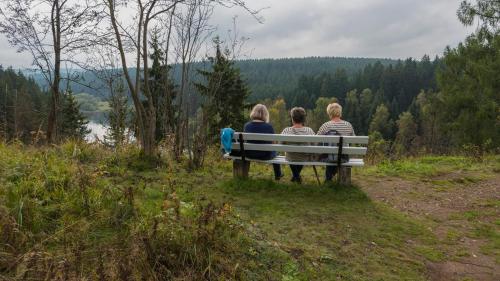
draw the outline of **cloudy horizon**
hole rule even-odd
[[[306,2],[299,0],[252,0],[247,3],[253,9],[265,8],[259,13],[264,19],[264,23],[259,23],[250,15],[241,9],[227,9],[217,8],[210,23],[218,27],[218,34],[224,35],[227,30],[232,28],[232,18],[237,15],[237,27],[239,35],[249,38],[244,47],[241,59],[304,57],[318,56],[325,57],[357,57],[402,59],[410,57],[419,59],[426,54],[432,57],[442,54],[446,46],[454,47],[475,29],[463,26],[457,19],[456,12],[461,0],[424,0],[420,1],[400,0],[344,0],[340,1],[322,0],[310,0]],[[4,36],[0,34],[0,64],[17,68],[30,67],[31,59],[27,53],[17,53],[14,47],[10,46]]]

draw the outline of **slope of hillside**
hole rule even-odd
[[[252,164],[251,179],[243,181],[232,180],[231,162],[222,160],[214,149],[205,168],[189,172],[184,165],[175,163],[166,157],[150,161],[140,158],[136,148],[113,151],[94,145],[70,142],[59,146],[39,148],[0,144],[0,219],[0,279],[13,280],[197,280],[469,280],[499,281],[499,163],[498,155],[486,157],[481,161],[465,157],[422,157],[367,166],[354,171],[354,186],[317,185],[312,169],[304,169],[304,185],[294,184],[285,179],[278,183],[272,181],[271,166]]]

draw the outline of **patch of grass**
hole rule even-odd
[[[28,147],[0,145],[0,238],[0,270],[2,277],[7,279],[32,280],[44,275],[48,280],[67,275],[67,279],[106,280],[139,280],[232,280],[279,280],[283,275],[283,267],[294,260],[279,249],[255,239],[228,204],[193,200],[186,202],[179,199],[175,190],[183,187],[176,184],[177,178],[168,177],[162,161],[141,157],[135,150],[112,153],[100,147],[76,142],[69,142],[57,147],[37,149]]]
[[[426,246],[419,246],[417,247],[416,248],[416,252],[422,255],[427,259],[433,262],[439,262],[444,260],[444,255],[441,251],[437,250],[434,248]]]
[[[451,229],[447,231],[445,243],[450,244],[456,244],[456,242],[460,239],[461,235],[458,231]]]
[[[257,232],[265,234],[266,238],[286,252],[301,253],[297,258],[302,269],[298,276],[299,280],[327,280],[333,276],[342,276],[350,280],[372,280],[374,272],[379,280],[398,280],[402,276],[411,276],[412,280],[426,279],[421,275],[423,268],[420,255],[403,250],[409,247],[407,240],[417,240],[427,245],[433,245],[437,243],[432,233],[422,224],[398,213],[384,205],[374,203],[359,188],[351,186],[335,186],[301,185],[277,183],[271,180],[253,179],[251,180],[227,180],[220,183],[217,190],[200,188],[194,191],[215,200],[229,202],[236,207],[244,220],[250,221]]]
[[[500,156],[496,155],[487,156],[482,162],[472,158],[463,156],[426,156],[415,158],[410,158],[392,161],[384,161],[376,165],[365,168],[361,172],[367,175],[387,176],[402,177],[408,179],[427,179],[430,177],[435,177],[451,173],[460,172],[471,172],[475,174],[449,180],[453,183],[473,183],[482,180],[500,166]],[[433,183],[441,184],[445,185],[447,180],[432,180]]]
[[[469,210],[471,211],[467,211],[463,213],[464,218],[467,220],[471,221],[475,220],[480,216],[479,212],[474,210]]]
[[[468,249],[464,248],[462,248],[458,250],[455,255],[457,258],[470,257],[471,255]]]
[[[484,239],[488,242],[481,247],[481,252],[485,254],[495,256],[496,260],[500,260],[500,228],[498,225],[479,222],[477,222],[471,236],[474,238]]]

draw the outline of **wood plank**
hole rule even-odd
[[[233,162],[233,177],[235,178],[239,178],[244,179],[248,178],[249,170],[250,166],[250,162],[248,161],[243,161],[240,159],[235,159]]]
[[[346,166],[342,166],[342,168],[341,166],[338,172],[339,182],[339,183],[345,185],[351,185],[351,167]]]
[[[244,149],[247,150],[266,151],[289,152],[296,152],[316,154],[334,154],[338,153],[338,147],[332,146],[323,146],[301,145],[294,145],[272,144],[262,144],[244,143]],[[341,153],[348,155],[365,155],[367,151],[367,147],[344,147]],[[238,143],[232,143],[232,150],[240,150],[240,144]]]
[[[245,141],[250,140],[270,141],[275,142],[296,142],[319,143],[328,143],[335,144],[339,142],[339,136],[329,135],[293,135],[271,134],[244,133],[238,132],[234,132],[233,139],[237,142],[239,138],[239,134],[243,134],[243,138]],[[368,144],[369,138],[368,136],[344,136],[343,139],[344,143],[355,144]]]
[[[246,158],[249,162],[256,162],[268,164],[296,165],[313,166],[311,165],[318,166],[337,166],[337,163],[332,163],[317,161],[297,162],[287,161],[284,156],[279,156],[273,159],[269,160],[252,159]],[[342,166],[357,167],[364,166],[364,159],[351,159],[346,163],[342,163]],[[241,160],[241,157],[233,156],[226,154],[223,157],[230,160]]]

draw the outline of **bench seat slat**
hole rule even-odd
[[[330,146],[317,146],[295,145],[271,144],[264,144],[244,143],[244,149],[247,150],[268,151],[287,152],[296,152],[316,154],[334,154],[338,153],[338,147]],[[366,155],[367,147],[343,147],[342,154],[351,155]],[[232,143],[232,149],[236,150],[240,149],[240,143]]]
[[[243,134],[244,141],[251,140],[271,141],[276,142],[298,142],[321,143],[328,143],[335,144],[339,142],[339,136],[331,135],[293,135],[271,134],[245,133],[236,132],[233,136],[234,140],[238,141],[240,134]],[[343,136],[343,143],[356,144],[368,144],[368,136]]]
[[[269,164],[297,165],[301,165],[312,166],[310,165],[319,166],[337,166],[337,163],[332,163],[317,161],[297,162],[287,161],[284,156],[278,156],[270,160],[265,160],[245,158],[251,162],[257,162]],[[342,166],[353,167],[360,167],[365,165],[363,159],[350,159],[349,162],[343,163],[342,162]],[[235,160],[241,160],[241,157],[237,156],[232,156],[226,153],[223,157],[226,159]]]

